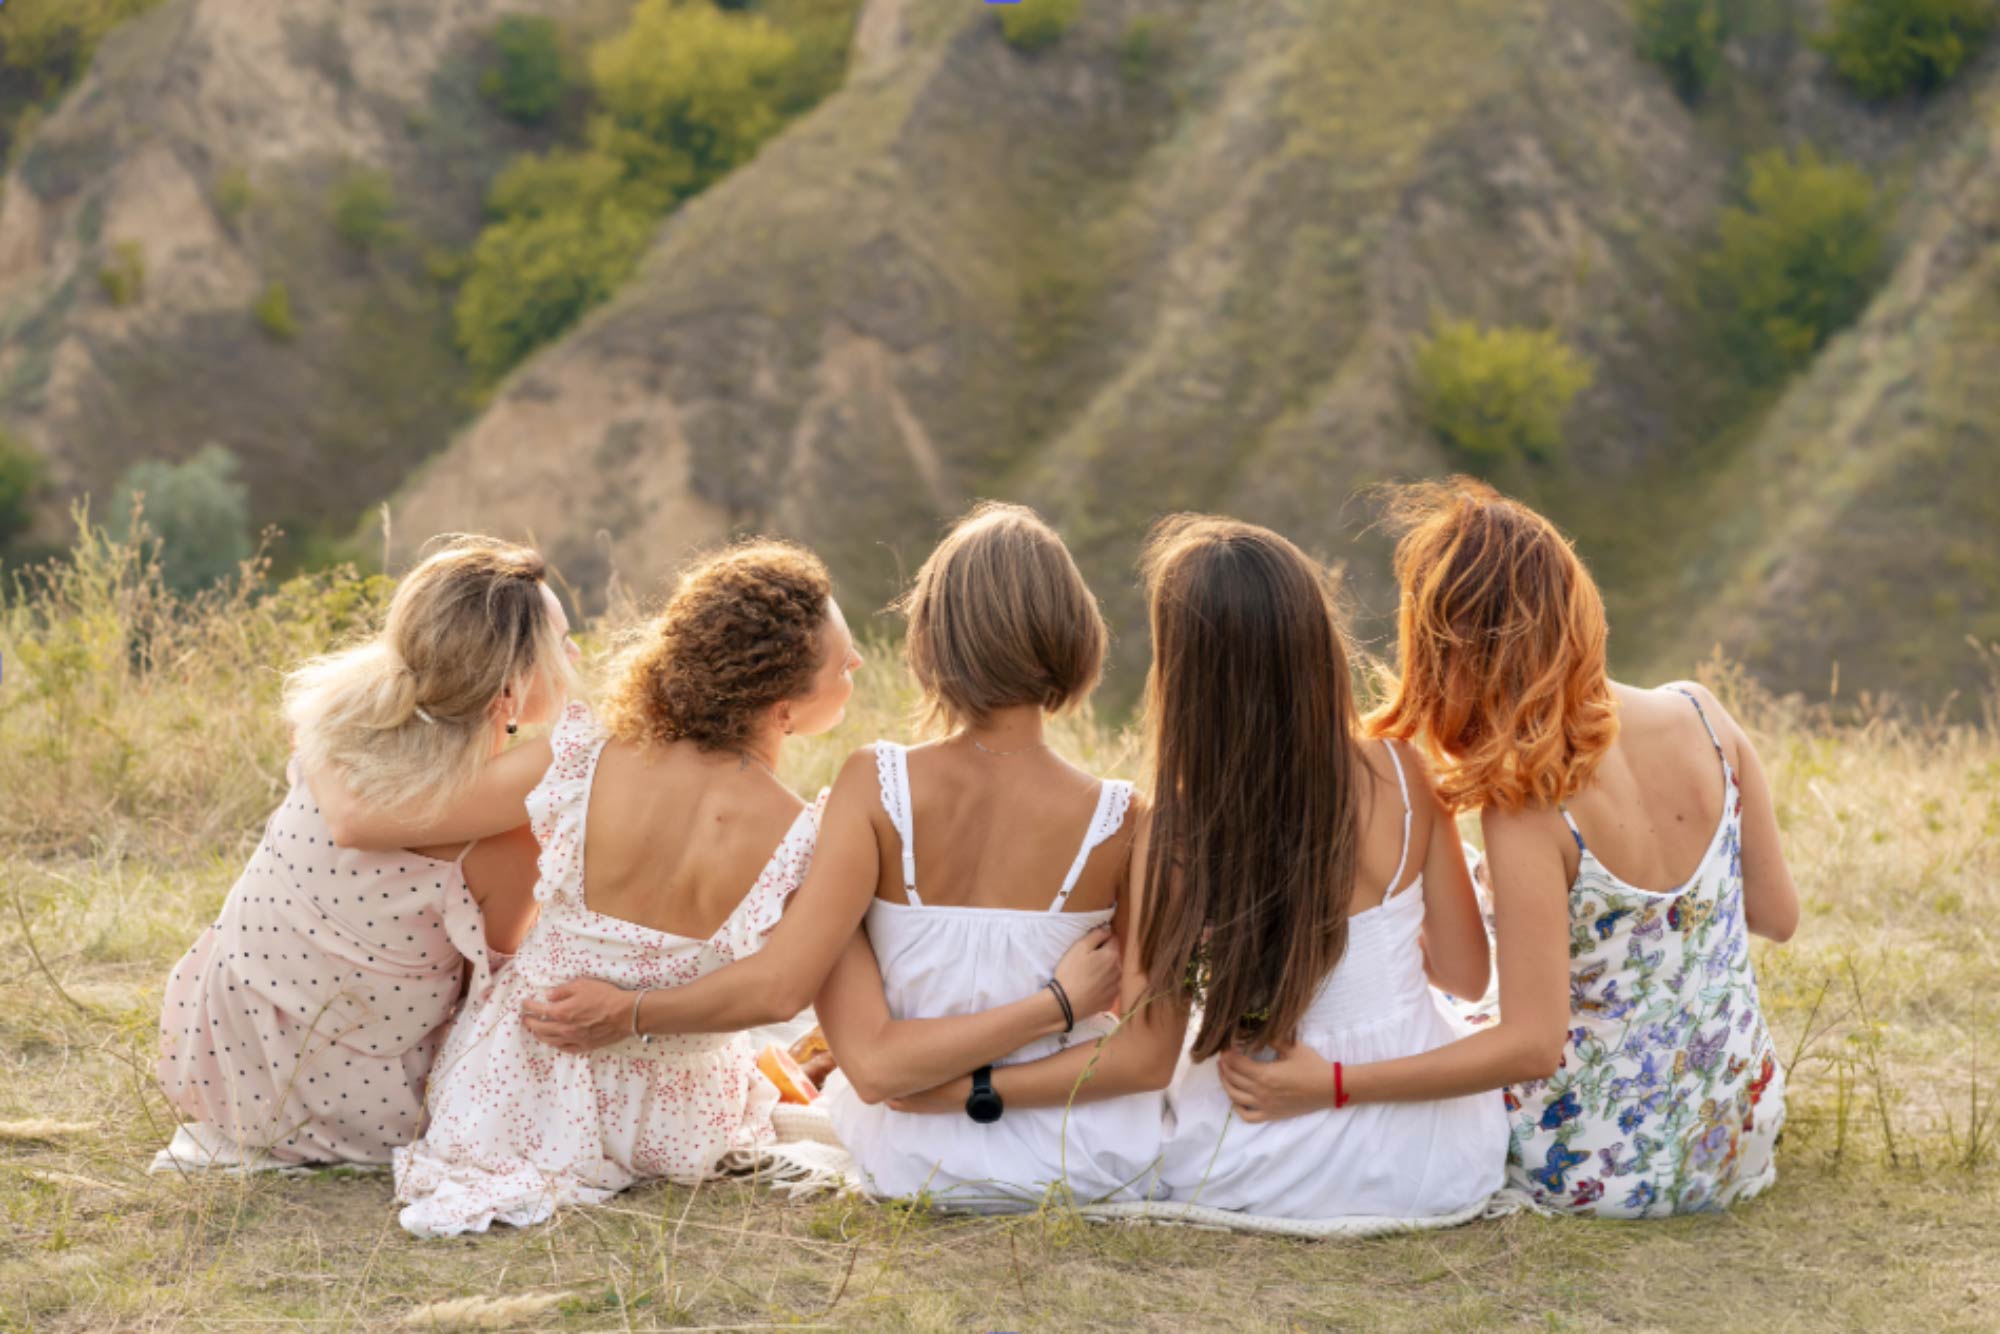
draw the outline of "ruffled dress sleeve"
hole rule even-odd
[[[572,702],[564,710],[549,737],[552,756],[547,772],[526,799],[531,828],[540,848],[534,898],[543,903],[558,895],[581,904],[585,826],[591,784],[596,764],[607,738],[586,703]]]
[[[830,789],[823,789],[815,801],[801,812],[754,885],[725,926],[721,937],[733,959],[742,959],[762,948],[776,927],[790,898],[806,880]]]

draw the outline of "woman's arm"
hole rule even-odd
[[[850,755],[836,780],[822,819],[811,868],[762,949],[685,985],[646,992],[634,1007],[634,994],[596,978],[570,981],[523,1002],[523,1021],[534,1036],[565,1051],[589,1051],[632,1036],[635,1031],[656,1034],[731,1032],[790,1020],[810,1005],[861,922],[879,876],[879,852],[870,814],[877,804],[876,768],[871,747]]]
[[[1123,941],[1119,1012],[1123,1018],[1115,1031],[1100,1041],[1081,1043],[1039,1060],[993,1070],[992,1083],[1006,1106],[1019,1108],[1070,1105],[1165,1088],[1170,1083],[1181,1049],[1189,1012],[1185,1000],[1155,994],[1139,964],[1139,925],[1143,910],[1143,888],[1150,820],[1137,814],[1140,823],[1134,845],[1120,919]],[[967,1074],[919,1094],[891,1100],[893,1108],[910,1112],[961,1113],[972,1086]]]
[[[1742,839],[1741,856],[1746,924],[1752,933],[1781,943],[1789,940],[1797,930],[1801,914],[1800,897],[1783,854],[1773,794],[1753,742],[1708,689],[1693,683],[1680,684],[1696,696],[1726,749],[1733,751],[1742,802]]]
[[[1482,820],[1494,893],[1502,1022],[1421,1055],[1343,1067],[1343,1090],[1351,1102],[1427,1101],[1481,1092],[1552,1074],[1561,1060],[1568,1024],[1569,873],[1563,861],[1561,840],[1568,837],[1553,812],[1487,813]],[[1219,1058],[1221,1078],[1239,1115],[1249,1121],[1275,1120],[1333,1106],[1332,1063],[1306,1047],[1293,1047],[1275,1061],[1259,1063],[1231,1051]]]
[[[528,823],[526,798],[543,777],[553,757],[548,739],[533,738],[493,758],[483,767],[475,783],[434,818],[415,822],[400,812],[386,811],[361,803],[336,773],[308,768],[304,776],[336,844],[353,849],[379,851],[464,843],[498,835]]]
[[[1426,766],[1408,750],[1414,794],[1428,824],[1429,840],[1423,872],[1424,913],[1421,940],[1427,976],[1435,987],[1461,999],[1474,1001],[1485,994],[1491,975],[1491,949],[1456,825],[1437,798]]]
[[[1032,1041],[1065,1031],[1064,1011],[1051,990],[1045,987],[1016,1001],[975,1014],[940,1018],[897,1020],[890,1015],[876,955],[864,930],[854,933],[814,1005],[837,1062],[864,1103],[872,1104],[925,1090],[998,1059]],[[1107,927],[1088,932],[1063,957],[1055,971],[1077,1018],[1096,1014],[1112,1006],[1120,991],[1121,973],[1118,940]]]
[[[463,870],[467,887],[480,908],[488,948],[501,955],[514,955],[538,916],[539,907],[532,894],[538,879],[539,846],[526,824],[499,835],[482,840],[464,856]]]

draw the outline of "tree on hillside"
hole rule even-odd
[[[180,465],[150,459],[131,466],[114,490],[114,500],[106,519],[107,533],[120,542],[142,536],[157,553],[166,583],[177,592],[189,595],[230,576],[252,553],[247,489],[238,478],[239,463],[232,451],[212,443],[203,446],[193,457]]]
[[[1830,336],[1860,315],[1882,273],[1884,246],[1874,188],[1864,173],[1849,165],[1823,162],[1809,147],[1793,158],[1778,150],[1758,156],[1750,164],[1745,206],[1724,211],[1717,248],[1706,261],[1704,277],[1713,303],[1728,316],[1728,331],[1749,378],[1756,382],[1779,378],[1808,361]]]
[[[1926,93],[1944,86],[1975,53],[1994,27],[1997,15],[1995,0],[1832,0],[1829,28],[1816,39],[1819,47],[1829,55],[1837,72],[1863,97],[1888,98],[1911,92]]]

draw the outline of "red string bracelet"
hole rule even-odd
[[[1343,1067],[1341,1062],[1335,1061],[1333,1067],[1334,1105],[1336,1109],[1344,1108],[1352,1100],[1344,1093],[1343,1078]]]

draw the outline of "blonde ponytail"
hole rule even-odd
[[[493,752],[492,706],[510,687],[518,700],[540,690],[566,695],[576,684],[564,646],[541,595],[544,561],[533,550],[487,538],[456,536],[447,539],[401,581],[380,632],[363,644],[306,662],[286,678],[283,712],[293,731],[297,756],[308,769],[337,773],[364,803],[406,812],[418,821],[433,815],[470,785]]]

